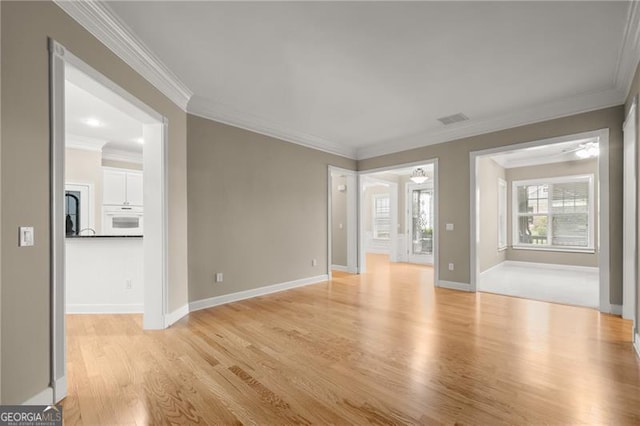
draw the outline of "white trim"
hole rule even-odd
[[[19,405],[51,405],[54,401],[54,395],[52,387],[48,387],[43,390],[37,394],[28,399]]]
[[[498,210],[497,220],[498,220],[498,244],[497,251],[503,251],[508,248],[508,196],[507,181],[499,177],[497,180]],[[504,214],[504,223],[500,223],[500,215]],[[503,239],[501,242],[501,235],[502,234]]]
[[[139,38],[111,9],[108,5],[101,1],[77,1],[53,0],[57,5],[133,69],[183,110],[186,111],[188,103],[193,93]]]
[[[622,305],[615,304],[611,304],[610,307],[610,313],[614,315],[622,315]]]
[[[564,248],[560,246],[553,246],[537,245],[533,244],[529,245],[522,245],[518,244],[516,245],[512,245],[510,249],[517,250],[542,251],[551,252],[581,253],[586,254],[593,254],[596,252],[595,248],[590,248],[570,247]]]
[[[188,303],[175,310],[165,315],[165,327],[167,328],[174,324],[185,316],[189,314],[189,305]]]
[[[629,3],[629,8],[625,25],[623,41],[618,56],[616,67],[615,84],[625,95],[629,93],[633,78],[640,59],[640,12],[637,1],[633,1]]]
[[[192,115],[211,120],[249,131],[289,142],[309,148],[352,159],[356,159],[356,149],[296,130],[288,128],[278,123],[273,123],[263,118],[245,112],[237,111],[232,107],[194,96],[189,104],[188,111]]]
[[[143,164],[143,153],[136,153],[128,151],[120,150],[110,150],[102,150],[102,159],[104,160],[119,161],[132,163],[137,164]]]
[[[593,131],[503,146],[470,152],[470,230],[470,278],[472,291],[476,291],[480,273],[479,266],[477,245],[479,226],[479,207],[478,203],[479,181],[477,177],[477,161],[480,157],[501,152],[571,141],[581,139],[597,137],[600,145],[600,154],[598,158],[599,198],[596,204],[599,208],[598,217],[600,230],[597,250],[598,254],[599,276],[599,311],[608,313],[610,309],[610,254],[609,217],[610,212],[609,191],[609,128]]]
[[[68,388],[67,379],[66,375],[55,381],[52,388],[58,390],[52,394],[52,399],[55,398],[52,403],[58,403],[67,396],[67,392]]]
[[[597,272],[600,268],[595,267],[575,265],[557,264],[544,263],[521,261],[507,260],[500,263],[506,266],[519,266],[531,268],[539,267],[539,268],[559,270],[571,271],[586,272]],[[493,267],[483,271],[483,273],[493,268]]]
[[[623,289],[622,293],[623,303],[622,315],[624,319],[636,320],[636,295],[637,273],[637,213],[638,209],[637,196],[637,138],[636,115],[637,96],[634,96],[633,101],[623,125],[623,234],[626,238],[623,238]]]
[[[319,150],[354,159],[364,159],[505,129],[619,105],[625,101],[640,55],[640,20],[637,2],[630,2],[622,45],[619,52],[615,78],[610,89],[593,91],[527,108],[497,117],[481,118],[452,127],[381,142],[357,150],[319,137],[288,129],[259,117],[253,117],[230,106],[195,97],[187,107],[193,93],[137,36],[103,1],[76,1],[54,0],[57,5],[148,81],[184,110],[196,115]]]
[[[481,276],[495,269],[504,265],[504,264],[509,261],[502,261],[480,272],[480,276]]]
[[[357,149],[357,159],[361,160],[441,143],[455,141],[460,139],[527,125],[601,109],[620,105],[625,100],[626,92],[616,88],[603,91],[593,92],[575,97],[556,101],[492,118],[472,120],[441,130],[420,133],[416,135],[381,142]]]
[[[67,133],[65,139],[65,148],[70,149],[76,149],[88,151],[101,152],[103,147],[108,141],[106,140],[71,134]]]
[[[68,304],[66,308],[66,314],[140,314],[144,312],[144,304],[72,304]]]
[[[315,284],[329,280],[329,276],[326,274],[315,276],[266,286],[219,296],[209,298],[196,301],[189,303],[189,311],[192,312],[199,310],[221,305],[238,301],[279,292],[299,287]]]
[[[436,287],[454,290],[471,292],[473,291],[470,285],[471,284],[450,281],[442,280],[438,280],[437,283]]]
[[[633,345],[634,349],[635,347],[636,354],[640,359],[640,334],[636,333],[635,333]]]
[[[332,264],[331,267],[332,270],[334,270],[348,273],[350,272],[347,266],[339,265]]]

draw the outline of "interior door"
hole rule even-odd
[[[407,220],[408,260],[410,263],[433,264],[434,236],[434,212],[435,206],[434,191],[432,183],[426,183],[422,184],[407,184]]]

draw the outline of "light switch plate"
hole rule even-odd
[[[446,225],[446,229],[447,231],[451,231],[454,230],[454,224],[452,223],[447,223]]]
[[[29,246],[33,246],[34,244],[34,228],[32,227],[19,227],[19,246],[22,247]]]

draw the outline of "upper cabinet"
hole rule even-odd
[[[104,169],[103,184],[103,204],[108,205],[120,205],[143,206],[143,177],[142,172],[128,170]]]

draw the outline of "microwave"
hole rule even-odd
[[[143,235],[143,207],[125,206],[103,206],[103,221],[102,226],[104,235]]]

